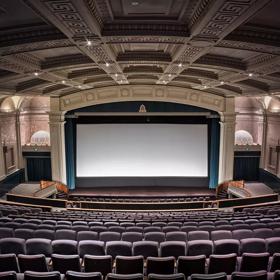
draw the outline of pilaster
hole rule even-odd
[[[0,181],[4,179],[6,177],[5,170],[4,156],[3,149],[2,140],[1,125],[1,121],[0,123]]]
[[[266,164],[267,146],[267,130],[268,126],[267,119],[267,115],[265,112],[263,116],[263,120],[262,127],[263,125],[262,134],[262,142],[261,151],[260,168],[266,169]]]
[[[16,165],[18,169],[20,169],[24,167],[24,163],[22,153],[21,139],[20,122],[20,113],[18,110],[16,113],[15,125],[16,129],[16,155],[17,163]]]
[[[51,154],[52,176],[52,180],[60,182],[66,184],[66,170],[65,147],[64,124],[65,123],[64,118],[64,113],[59,110],[59,98],[51,98],[51,110],[49,114],[50,135],[51,147]]]
[[[229,180],[233,180],[234,157],[234,142],[235,126],[236,116],[234,112],[234,98],[226,98],[226,108],[225,112],[221,115],[220,128],[220,144],[219,167],[219,183]]]

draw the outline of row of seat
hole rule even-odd
[[[280,209],[279,205],[275,205],[271,206],[265,206],[253,208],[248,207],[243,209],[243,212],[247,213],[268,214],[275,214],[280,215]]]
[[[12,205],[6,204],[1,204],[1,201],[0,204],[0,217],[2,216],[6,216],[11,214],[12,215],[30,213],[38,214],[43,211],[42,210],[41,208],[24,206]]]
[[[160,242],[169,241],[181,241],[204,240],[235,239],[239,240],[246,238],[262,238],[264,239],[274,237],[280,237],[280,227],[275,229],[265,228],[261,228],[252,230],[246,229],[239,229],[231,231],[227,230],[216,230],[211,232],[200,230],[196,230],[189,226],[189,231],[172,231],[168,232],[154,231],[148,231],[144,233],[133,228],[136,231],[118,232],[116,228],[112,228],[108,231],[103,231],[98,228],[92,228],[92,231],[82,228],[78,231],[66,229],[55,230],[45,229],[39,229],[35,230],[27,228],[17,228],[17,229],[2,227],[4,228],[0,228],[0,238],[13,237],[26,239],[35,238],[44,238],[54,240],[64,239],[81,241],[82,240],[98,240],[106,242],[109,241],[117,241],[121,240],[130,242],[134,242],[143,240]]]
[[[278,216],[273,215],[273,216],[262,218],[256,218],[240,217],[230,220],[222,219],[224,220],[217,220],[213,221],[211,220],[193,221],[189,220],[184,222],[180,221],[165,222],[161,221],[153,222],[136,222],[138,223],[128,221],[124,222],[118,222],[114,221],[104,222],[91,220],[89,221],[77,220],[79,221],[57,220],[59,221],[54,220],[28,219],[22,217],[13,219],[8,217],[0,217],[0,224],[2,225],[6,223],[15,223],[15,226],[19,226],[22,224],[33,224],[43,226],[69,226],[69,227],[78,225],[91,227],[92,226],[101,226],[105,227],[118,226],[125,228],[129,227],[136,226],[143,228],[149,227],[153,226],[158,227],[163,229],[168,226],[174,226],[180,228],[184,226],[194,226],[198,227],[205,226],[210,226],[214,227],[219,226],[231,226],[243,224],[246,225],[263,224],[276,223],[280,224],[280,220]]]
[[[279,219],[275,220],[271,219],[266,219],[265,221],[259,222],[252,219],[245,221],[235,220],[231,223],[220,221],[215,225],[211,222],[205,221],[198,224],[195,222],[185,222],[184,225],[179,226],[177,222],[171,222],[166,226],[160,226],[155,223],[152,225],[144,225],[147,223],[139,223],[136,225],[127,222],[120,225],[114,222],[109,222],[105,225],[101,225],[97,222],[91,222],[87,223],[82,221],[77,222],[72,225],[66,223],[69,221],[61,221],[61,223],[53,224],[52,225],[52,221],[47,221],[39,224],[31,220],[27,222],[20,223],[16,218],[14,221],[0,221],[0,227],[20,228],[39,229],[72,229],[78,231],[82,230],[105,231],[109,230],[116,231],[121,233],[127,231],[147,232],[156,231],[168,232],[173,231],[183,231],[187,232],[191,230],[205,230],[209,231],[220,230],[251,229],[266,228],[280,228],[280,223]],[[160,225],[160,222],[156,223]]]
[[[13,271],[20,273],[27,271],[46,272],[55,270],[64,274],[69,270],[80,272],[99,272],[104,276],[113,272],[119,274],[128,274],[139,273],[147,275],[151,273],[164,274],[182,273],[187,277],[195,273],[207,274],[224,272],[228,275],[235,271],[249,272],[263,270],[273,272],[280,269],[280,254],[276,253],[272,257],[267,253],[261,253],[257,254],[249,253],[245,253],[239,258],[236,254],[216,255],[211,255],[207,259],[205,255],[193,256],[179,256],[177,260],[173,257],[148,257],[145,261],[143,256],[118,256],[113,260],[111,255],[100,256],[90,255],[86,255],[81,259],[79,255],[71,255],[53,254],[47,259],[43,254],[31,255],[0,254],[0,272]]]
[[[83,272],[67,271],[65,275],[61,274],[57,271],[47,272],[40,272],[26,271],[23,275],[17,274],[13,271],[0,273],[0,280],[65,280],[102,280],[102,275],[98,272],[93,272],[89,273]],[[192,280],[253,280],[251,279],[258,280],[280,280],[280,274],[279,270],[274,273],[267,273],[267,271],[258,271],[256,272],[233,272],[229,277],[226,273],[206,274],[193,274],[187,279]],[[145,280],[143,279],[152,280],[186,280],[184,274],[180,273],[164,275],[151,273],[147,278],[142,274],[131,274],[127,275],[110,273],[106,276],[105,280]]]
[[[135,198],[129,197],[115,197],[117,196],[108,197],[85,196],[69,195],[68,200],[73,201],[77,201],[98,202],[116,202],[143,203],[147,203],[156,202],[154,203],[163,202],[185,202],[200,201],[204,201],[215,200],[214,196],[181,196],[159,197],[133,197]]]
[[[54,253],[57,254],[78,254],[83,257],[85,254],[96,255],[103,255],[108,254],[114,257],[118,255],[128,256],[135,255],[142,255],[146,258],[150,256],[172,256],[176,257],[186,255],[193,256],[202,254],[208,256],[212,254],[223,254],[234,253],[238,255],[245,253],[262,253],[267,252],[271,255],[280,251],[280,237],[267,238],[269,239],[251,238],[247,238],[239,240],[231,239],[225,239],[213,241],[207,240],[195,240],[186,242],[180,241],[167,241],[159,243],[152,241],[139,241],[135,242],[119,241],[109,241],[107,242],[91,240],[83,240],[78,242],[73,240],[56,240],[52,241],[48,239],[36,238],[26,240],[18,238],[4,238],[0,239],[0,252],[3,254],[9,253],[22,254],[42,254],[49,256]]]
[[[180,219],[182,222],[184,219],[195,218],[203,218],[201,219],[216,218],[247,217],[251,217],[261,218],[267,216],[259,213],[232,212],[228,212],[213,210],[199,210],[191,211],[193,210],[177,211],[156,212],[152,211],[140,211],[134,212],[122,211],[118,212],[114,211],[102,211],[74,210],[69,210],[55,212],[42,212],[38,213],[38,217],[46,218],[58,218],[62,217],[66,218],[85,217],[91,217],[92,219],[107,220],[115,220],[115,221],[127,219],[131,221],[136,221],[144,219],[148,221],[155,221],[158,219]]]
[[[187,219],[196,218],[202,218],[202,220],[222,218],[222,219],[226,218],[230,219],[235,218],[257,218],[257,219],[269,217],[278,217],[278,214],[270,214],[237,212],[211,211],[190,211],[157,212],[124,212],[126,211],[118,212],[100,212],[81,210],[70,210],[63,210],[65,211],[53,212],[40,212],[36,214],[36,218],[43,219],[49,218],[50,219],[54,219],[62,217],[68,219],[66,218],[85,217],[89,217],[93,219],[98,219],[101,221],[116,221],[127,220],[130,222],[135,222],[140,221],[144,219],[148,222],[157,221],[157,219],[162,220],[168,221],[174,219],[178,219],[179,221],[183,221]],[[33,218],[29,213],[25,213],[24,216],[28,217]],[[20,218],[20,215],[10,214],[11,216]]]

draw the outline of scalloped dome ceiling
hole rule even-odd
[[[223,1],[197,0],[83,0],[0,0],[0,96],[25,95],[62,96],[87,89],[127,84],[132,85],[139,84],[175,86],[196,89],[220,96],[262,96],[270,94],[280,98],[280,20],[278,14],[280,7],[280,1],[276,0]]]

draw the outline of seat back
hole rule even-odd
[[[105,250],[107,255],[111,255],[113,258],[114,259],[117,255],[124,256],[131,256],[132,254],[132,244],[131,242],[123,241],[110,241],[106,243],[106,246]]]
[[[185,256],[186,254],[186,243],[182,241],[165,241],[167,242],[162,242],[160,245],[160,256],[163,257],[167,257],[172,256],[176,258],[176,259],[180,256]]]
[[[269,253],[257,253],[259,254],[253,253],[243,253],[241,263],[240,271],[245,272],[249,272],[261,270],[266,270],[268,269]]]
[[[148,257],[147,260],[146,265],[147,275],[151,274],[149,273],[162,274],[172,274],[174,273],[175,259],[174,257]]]
[[[211,255],[209,259],[209,262],[208,273],[211,274],[217,273],[224,272],[228,275],[229,275],[236,270],[237,259],[237,255],[235,254],[229,254],[225,255]]]
[[[77,241],[71,240],[55,240],[53,241],[52,242],[52,248],[53,254],[71,255],[73,255],[77,254]]]
[[[80,264],[80,260],[79,255],[66,255],[56,254],[52,254],[52,257],[51,255],[53,269],[54,271],[58,271],[63,274],[64,274],[69,270],[76,271],[80,271],[81,269]]]
[[[39,272],[31,271],[28,271],[24,272],[24,280],[61,280],[61,277],[59,272],[58,271],[46,272]]]
[[[85,272],[100,272],[105,278],[107,274],[112,272],[112,257],[109,255],[100,256],[92,255],[84,255],[83,262],[84,260],[84,266]]]
[[[51,256],[52,252],[52,247],[51,240],[42,238],[35,238],[31,239],[28,239],[26,242],[26,254],[30,255],[43,254],[47,257]]]
[[[35,255],[24,255],[20,254],[19,256],[18,254],[18,260],[19,266],[21,273],[22,273],[29,270],[31,271],[42,272],[47,272],[48,270],[48,269],[45,256],[43,254]]]
[[[8,254],[0,254],[0,272],[12,271],[19,272],[18,264],[17,262],[16,255],[12,253]]]
[[[99,272],[80,272],[69,270],[68,270],[65,275],[67,280],[102,280],[102,274]]]
[[[177,270],[179,273],[183,273],[185,275],[186,279],[191,275],[195,273],[198,274],[204,274],[205,272],[206,255],[198,255],[196,256],[180,256],[177,261]]]
[[[158,246],[157,242],[151,241],[139,241],[133,243],[132,252],[134,256],[141,255],[146,259],[146,258],[150,256],[157,257],[158,255]]]
[[[144,263],[144,259],[143,256],[117,256],[115,261],[116,265],[116,273],[119,274],[130,274],[139,273],[143,274]]]

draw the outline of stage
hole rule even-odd
[[[137,199],[146,198],[155,198],[159,197],[163,198],[188,197],[197,197],[201,196],[205,197],[207,196],[212,198],[215,197],[216,193],[215,189],[210,189],[206,187],[105,187],[98,187],[93,188],[78,188],[69,192],[70,196],[82,196],[100,198],[104,197],[113,198],[133,198]],[[256,196],[267,195],[275,192],[270,188],[264,184],[259,182],[246,182],[245,185],[245,189],[250,192],[252,196]],[[30,196],[34,196],[32,195],[41,188],[38,183],[26,183],[24,184],[20,184],[8,192],[14,194]]]
[[[215,196],[216,194],[215,190],[204,187],[144,187],[97,187],[93,188],[78,188],[72,191],[70,191],[70,195],[77,196],[87,196],[104,197],[102,196],[111,197],[135,197],[133,198],[140,197],[138,198],[145,197],[169,197],[192,196]]]

